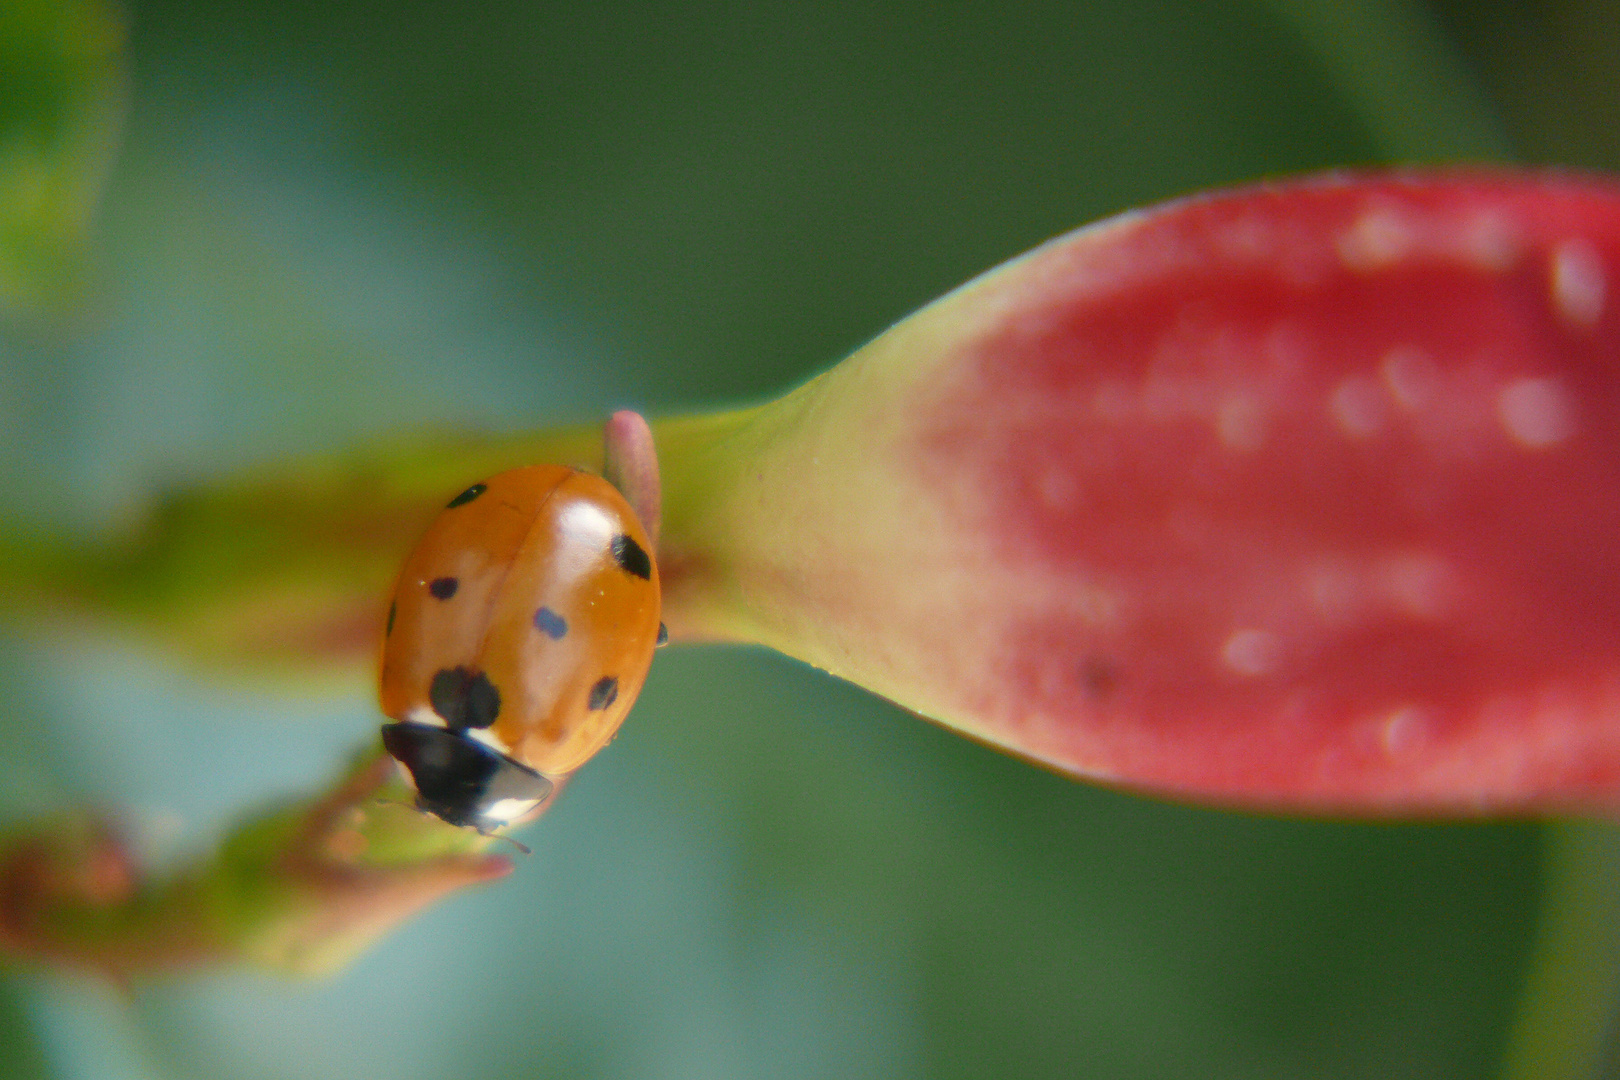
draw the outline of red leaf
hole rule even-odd
[[[1507,173],[1317,179],[1182,201],[1063,237],[944,298],[774,409],[779,444],[755,456],[753,503],[722,520],[747,534],[721,562],[766,628],[755,635],[984,739],[1069,771],[1188,798],[1249,806],[1372,813],[1515,811],[1614,806],[1620,794],[1620,302],[1620,188],[1593,179]],[[780,557],[765,550],[772,529],[805,533]]]
[[[1570,180],[1501,178],[1325,181],[1190,201],[1050,246],[1008,272],[1019,305],[960,347],[961,363],[933,409],[915,463],[926,483],[970,483],[1000,557],[1047,573],[1052,590],[1101,595],[1079,607],[1008,620],[1000,645],[997,723],[1008,744],[1057,764],[1206,798],[1371,808],[1518,806],[1612,801],[1620,783],[1620,331],[1607,286],[1620,266],[1620,197],[1612,188]]]

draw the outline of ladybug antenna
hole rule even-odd
[[[532,856],[532,850],[527,846],[513,838],[503,834],[492,832],[482,832],[480,829],[481,835],[492,839],[504,841],[512,845],[525,856]]]

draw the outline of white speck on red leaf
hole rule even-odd
[[[1553,252],[1551,276],[1552,299],[1556,310],[1568,323],[1583,329],[1592,327],[1602,315],[1606,294],[1606,276],[1601,259],[1589,243],[1579,238],[1561,243]]]
[[[1526,378],[1513,381],[1503,388],[1498,397],[1498,414],[1510,439],[1526,449],[1539,450],[1564,442],[1574,434],[1573,404],[1561,381],[1555,378]]]
[[[1227,667],[1242,676],[1258,676],[1270,673],[1278,663],[1281,645],[1276,636],[1264,630],[1252,629],[1243,629],[1230,634],[1221,647],[1221,659]]]
[[[1354,438],[1367,438],[1379,433],[1387,419],[1389,411],[1388,399],[1377,382],[1366,376],[1350,375],[1340,382],[1332,392],[1329,409],[1335,424],[1343,433]]]

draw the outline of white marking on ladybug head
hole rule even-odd
[[[404,719],[408,722],[440,728],[447,728],[448,724],[443,717],[429,707],[425,706],[418,706],[408,711]]]
[[[510,749],[507,744],[488,729],[468,728],[462,734],[488,747],[505,756],[510,754]]]
[[[535,799],[507,798],[496,800],[481,811],[480,817],[492,823],[509,824],[521,818],[538,806],[541,800]]]
[[[462,734],[496,751],[497,755],[510,755],[512,749],[491,730],[480,727],[469,727]]]

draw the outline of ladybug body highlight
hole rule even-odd
[[[650,540],[631,507],[613,486],[594,474],[547,464],[512,470],[470,487],[450,501],[404,564],[388,616],[380,679],[381,708],[394,722],[382,727],[385,747],[411,774],[421,809],[485,833],[529,814],[551,793],[554,778],[573,772],[613,737],[644,683],[654,649],[663,639],[658,575]]]

